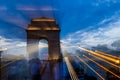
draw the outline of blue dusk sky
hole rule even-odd
[[[16,51],[18,52],[20,51],[24,53],[26,48],[26,33],[25,31],[32,18],[38,18],[43,17],[54,18],[61,29],[61,47],[66,50],[71,45],[77,46],[80,45],[86,47],[91,47],[99,45],[106,45],[111,49],[116,49],[116,47],[110,45],[113,43],[120,40],[120,0],[0,0],[0,47],[7,47],[9,51],[7,52],[12,53]]]

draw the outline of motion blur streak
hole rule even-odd
[[[72,80],[79,80],[77,75],[74,70],[68,58],[69,57],[64,57],[64,59],[67,65],[68,69],[69,72]]]
[[[96,52],[89,50],[81,47],[77,47],[80,49],[92,54],[102,58],[113,62],[117,64],[120,64],[120,60],[119,59],[115,59],[102,54],[100,54]]]
[[[100,78],[102,79],[100,80],[106,80],[97,72],[90,66],[88,65],[90,64],[88,64],[78,56],[75,56],[82,62],[89,68]]]
[[[120,59],[119,57],[108,54],[105,53],[97,50],[94,51],[97,52],[97,53],[105,55],[113,58]]]
[[[97,65],[98,66],[104,70],[108,71],[110,73],[116,77],[120,79],[120,76],[114,73],[108,69],[98,63],[84,55],[85,59],[86,58]]]
[[[1,69],[15,62],[19,60],[21,60],[21,58],[17,58],[17,59],[4,65],[0,67],[0,69]]]
[[[103,61],[115,67],[120,69],[120,66],[118,66],[108,61],[103,59],[91,54],[91,56],[95,57],[95,58]]]

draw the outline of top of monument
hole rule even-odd
[[[36,18],[32,19],[30,24],[28,26],[27,30],[60,30],[58,26],[59,25],[57,25],[55,20],[51,18],[42,17],[40,18]]]
[[[45,21],[49,22],[56,21],[52,18],[40,17],[42,18],[36,18],[31,20],[34,21]]]

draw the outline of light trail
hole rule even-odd
[[[97,53],[105,55],[113,58],[120,59],[119,57],[108,54],[105,53],[97,50],[94,51],[97,52]]]
[[[108,61],[96,56],[92,54],[90,55],[96,58],[109,64],[115,67],[120,69],[120,66],[118,66]]]
[[[120,60],[119,59],[115,59],[104,55],[102,54],[100,54],[96,52],[89,50],[81,47],[77,47],[80,49],[92,54],[102,58],[113,62],[117,64],[120,64]]]
[[[96,71],[90,66],[88,65],[90,64],[88,64],[78,56],[75,56],[82,62],[95,73],[100,79],[105,80],[105,78],[104,78]]]
[[[7,48],[4,48],[0,49],[0,51],[4,51],[9,50]]]
[[[120,79],[120,76],[114,73],[105,67],[101,65],[95,61],[91,59],[84,55],[85,59],[86,58],[101,68],[106,71],[110,73],[116,77]]]
[[[48,61],[49,60],[45,61],[45,62],[42,67],[40,71],[41,76],[45,70],[46,66],[47,68]]]
[[[2,68],[6,67],[11,64],[21,59],[22,58],[17,58],[17,60],[15,60],[6,64],[5,65],[0,67],[0,69],[1,73],[5,73],[4,72]]]
[[[5,67],[21,59],[22,58],[17,58],[17,60],[15,60],[4,65],[0,67],[0,69],[4,68]]]
[[[70,62],[68,57],[64,57],[64,59],[67,65],[68,69],[69,72],[72,80],[79,80],[77,75],[74,70]]]

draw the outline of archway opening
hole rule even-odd
[[[48,49],[48,41],[45,39],[41,39],[39,42],[39,59],[45,61],[43,60],[48,60],[49,55],[48,52],[49,52]]]

